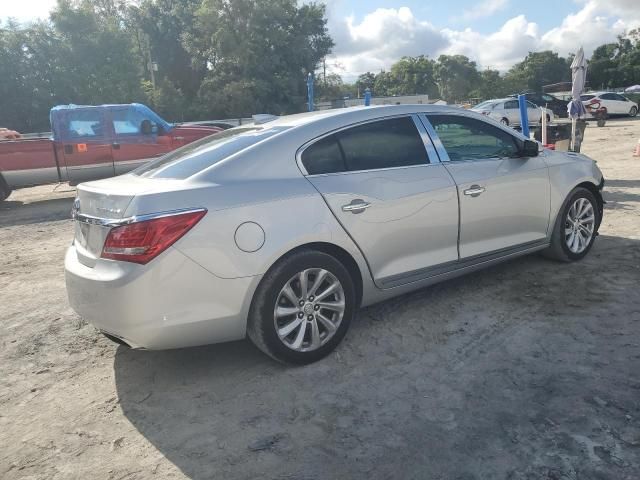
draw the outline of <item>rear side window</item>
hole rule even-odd
[[[304,151],[301,158],[303,164],[309,174],[320,174],[352,171],[369,170],[427,164],[429,161],[423,141],[411,117],[401,117],[371,122],[350,128],[329,136],[313,144]]]
[[[445,148],[451,161],[483,159],[501,157],[513,157],[518,155],[519,151],[515,138],[508,133],[483,121],[467,117],[454,115],[429,115],[428,118]]]
[[[587,95],[581,95],[580,98],[581,101],[585,101],[590,100],[596,97],[594,96],[596,95],[589,94],[585,94]]]
[[[337,133],[337,138],[344,154],[347,168],[351,171],[366,170],[416,165],[429,163],[425,147],[421,137],[411,117],[403,117],[369,123]]]
[[[84,110],[70,111],[67,115],[68,122],[67,129],[68,129],[67,136],[70,139],[97,139],[106,136],[104,119],[102,113],[99,109]]]
[[[302,162],[309,175],[340,172],[347,170],[344,162],[344,158],[341,152],[337,141],[335,135],[330,135],[313,144],[304,151],[302,155]]]
[[[505,102],[504,107],[506,109],[516,109],[519,107],[518,102],[517,100],[512,100]]]

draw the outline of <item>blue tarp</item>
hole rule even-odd
[[[114,136],[135,137],[141,135],[141,126],[143,121],[148,120],[154,128],[153,135],[157,134],[159,130],[168,133],[174,126],[167,122],[146,106],[142,104],[134,103],[132,104],[112,104],[95,106],[77,105],[61,105],[53,107],[50,112],[50,120],[54,139],[58,141],[100,141],[107,140]]]

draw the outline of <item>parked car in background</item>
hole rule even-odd
[[[520,126],[521,120],[518,99],[508,98],[489,100],[481,103],[472,108],[471,110],[490,117],[507,126]],[[542,112],[540,108],[531,102],[527,100],[527,111],[529,124],[540,124],[542,116]],[[549,109],[543,109],[545,113],[548,123],[554,120],[554,113]]]
[[[71,305],[81,316],[112,339],[134,347],[166,349],[249,338],[266,353],[281,361],[306,364],[324,357],[341,342],[358,308],[522,255],[540,251],[562,261],[578,261],[588,253],[596,237],[603,210],[601,191],[604,180],[595,162],[581,154],[538,150],[538,143],[486,117],[464,109],[429,105],[398,105],[347,108],[293,115],[256,125],[230,129],[177,150],[126,175],[79,185],[74,207],[75,237],[65,257],[66,284]]]
[[[593,93],[583,94],[580,98],[585,106],[600,104],[600,108],[605,108],[607,115],[612,116],[621,115],[635,117],[638,113],[638,104],[630,100],[626,97],[620,94],[613,92],[595,92]]]
[[[556,97],[547,93],[535,92],[524,92],[525,98],[537,106],[546,108],[552,111],[555,117],[564,118],[568,117],[568,101]],[[517,98],[517,95],[511,95],[509,96]]]
[[[222,131],[221,127],[176,125],[165,121],[149,108],[140,104],[83,106],[71,105],[53,107],[50,114],[52,133],[50,137],[24,135],[20,138],[0,140],[0,202],[8,197],[13,189],[35,185],[66,181],[73,185],[79,182],[122,174],[150,160],[203,137]]]

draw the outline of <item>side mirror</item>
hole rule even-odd
[[[539,150],[538,143],[535,141],[526,139],[524,142],[523,147],[521,151],[521,157],[533,157],[538,156]]]

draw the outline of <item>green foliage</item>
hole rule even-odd
[[[556,52],[548,51],[542,51],[540,52],[530,52],[523,61],[513,66],[507,73],[505,77],[518,91],[529,89],[536,91],[542,91],[542,86],[567,81],[571,81],[570,60],[559,56]]]
[[[617,43],[611,43],[600,46],[594,52],[590,61],[587,79],[592,88],[605,89],[622,85],[629,86],[635,84],[640,84],[640,30],[631,30],[627,36],[620,36]]]
[[[460,55],[441,55],[438,59],[435,69],[435,78],[441,98],[449,102],[464,100],[472,89],[479,83],[480,76],[477,70],[475,62],[469,60],[466,56]]]
[[[314,70],[334,45],[326,30],[325,6],[313,3],[300,5],[294,0],[145,0],[135,3],[122,0],[59,0],[49,21],[27,25],[9,23],[0,26],[0,93],[3,100],[0,112],[0,124],[23,131],[48,130],[48,112],[53,105],[66,103],[89,104],[143,102],[148,104],[170,121],[245,116],[255,113],[287,113],[301,110],[306,98],[306,73]],[[152,73],[152,62],[158,66]]]
[[[48,130],[48,112],[55,104],[147,103],[169,121],[238,117],[259,113],[283,114],[305,110],[307,72],[316,72],[315,92],[318,102],[365,95],[365,89],[370,88],[374,96],[425,94],[452,102],[500,97],[527,89],[539,90],[543,85],[570,80],[571,57],[565,59],[552,51],[532,52],[503,75],[495,70],[478,71],[475,63],[463,55],[441,55],[436,61],[423,55],[401,58],[386,71],[364,73],[352,84],[345,84],[339,74],[319,72],[319,67],[334,46],[328,33],[325,6],[321,4],[283,0],[59,0],[48,21],[22,25],[10,21],[0,25],[0,125],[26,132]],[[590,60],[587,80],[593,88],[610,88],[640,83],[640,31],[636,30],[618,38],[618,42],[598,46]]]

